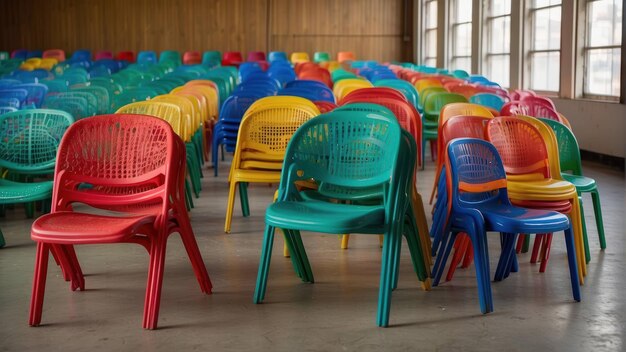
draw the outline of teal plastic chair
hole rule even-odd
[[[477,104],[493,109],[498,112],[500,112],[503,106],[506,102],[504,98],[496,94],[490,93],[479,93],[475,94],[469,98],[469,102],[472,103]]]
[[[76,120],[96,115],[96,106],[93,106],[88,99],[89,95],[81,93],[85,92],[66,92],[64,93],[60,93],[56,95],[48,96],[44,102],[43,107],[48,109],[61,110],[68,113]]]
[[[113,110],[117,111],[120,107],[134,102],[148,100],[158,95],[154,88],[146,87],[142,87],[140,88],[130,88],[125,90],[119,94],[114,97]]]
[[[220,51],[207,51],[203,53],[202,62],[202,64],[211,67],[221,66],[222,56],[222,55]]]
[[[357,78],[357,75],[349,71],[345,71],[347,70],[341,68],[334,70],[331,74],[331,78],[333,82],[334,83],[335,83],[343,79],[356,78]]]
[[[180,53],[180,52],[173,50],[167,50],[162,52],[161,52],[159,56],[159,63],[161,64],[165,64],[170,61],[172,68],[177,67],[182,65],[182,59]]]
[[[379,87],[388,87],[393,88],[403,93],[403,94],[412,105],[418,110],[418,105],[419,97],[418,93],[414,86],[409,82],[403,80],[397,79],[385,79],[374,82],[374,86]]]
[[[6,113],[0,116],[0,167],[7,171],[7,175],[12,179],[0,179],[0,205],[26,203],[27,217],[32,217],[35,210],[31,202],[50,199],[53,185],[49,180],[34,182],[35,178],[39,179],[53,173],[58,145],[63,135],[67,129],[74,121],[71,115],[62,111],[43,109],[30,109]],[[5,241],[0,230],[0,247],[5,246]]]
[[[558,144],[560,165],[563,179],[574,184],[578,193],[582,208],[582,193],[591,193],[600,245],[602,250],[606,249],[606,242],[599,193],[595,179],[584,176],[582,172],[582,166],[579,145],[572,131],[565,125],[557,121],[541,118],[540,120],[552,128],[556,135]],[[581,216],[582,220],[585,250],[587,261],[590,261],[590,253],[584,216]]]
[[[377,322],[379,326],[388,326],[391,294],[398,266],[399,253],[407,204],[407,188],[410,177],[406,163],[400,162],[401,147],[410,142],[401,134],[401,129],[395,118],[384,114],[335,111],[317,117],[304,124],[293,136],[287,148],[277,200],[267,208],[265,219],[266,225],[254,299],[254,303],[260,303],[265,296],[275,228],[283,229],[292,261],[303,281],[313,283],[314,277],[300,235],[300,230],[328,233],[349,233],[384,234],[382,267],[380,277],[379,299]],[[384,190],[383,202],[369,205],[332,203],[322,200],[305,200],[299,193],[295,181],[317,181],[319,194],[327,198],[351,200],[350,193],[375,188]]]
[[[331,61],[331,58],[328,52],[315,52],[313,61],[316,63]]]
[[[95,104],[96,108],[96,114],[107,114],[111,112],[110,109],[111,106],[109,93],[107,89],[103,87],[95,85],[89,85],[84,84],[71,87],[71,92],[81,92],[88,93],[87,97],[88,96],[92,96],[96,98],[95,101],[88,98],[87,99],[91,101],[91,104]]]

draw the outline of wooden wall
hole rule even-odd
[[[404,6],[409,6],[408,14],[412,14],[412,0],[170,0],[1,0],[0,8],[3,19],[0,23],[0,50],[62,48],[69,52],[83,48],[114,51],[131,50],[180,50],[211,50],[247,52],[257,50],[307,51],[311,54],[316,51],[328,51],[333,55],[342,50],[354,51],[359,58],[382,60],[410,60],[412,49],[412,16],[407,16],[409,23],[404,24]],[[405,28],[409,37],[403,38]]]

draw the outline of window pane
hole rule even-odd
[[[428,58],[424,60],[424,64],[425,66],[436,67],[436,58]]]
[[[472,0],[455,0],[455,6],[452,6],[452,11],[454,12],[451,23],[472,22]]]
[[[532,8],[536,8],[554,5],[559,5],[561,4],[561,0],[534,0]]]
[[[459,57],[454,59],[453,59],[451,63],[451,69],[457,69],[464,70],[469,73],[471,72],[471,57]]]
[[[437,34],[436,30],[429,30],[425,33],[424,44],[424,57],[436,57],[437,45]]]
[[[487,6],[487,10],[486,12],[488,17],[498,16],[508,14],[510,14],[511,10],[511,0],[490,0]]]
[[[590,2],[589,1],[587,9],[587,25],[588,31],[587,40],[588,46],[602,46],[621,45],[622,13],[623,0],[603,0]]]
[[[488,28],[489,42],[488,53],[506,53],[510,52],[510,16],[505,16],[492,19],[489,23]]]
[[[437,26],[437,2],[435,1],[430,1],[425,4],[426,8],[424,12],[425,16],[425,28],[436,28]]]
[[[584,93],[594,95],[619,96],[620,84],[620,48],[612,49],[599,49],[587,51],[585,72]]]
[[[556,8],[551,8],[534,11],[534,15],[532,21],[532,33],[531,37],[532,41],[532,50],[558,50],[560,47],[561,12],[561,7],[554,7]]]
[[[467,23],[453,27],[453,56],[471,56],[471,23]]]
[[[530,68],[531,76],[530,89],[545,91],[558,91],[560,84],[559,80],[560,78],[559,74],[560,66],[559,59],[560,61],[560,52],[544,52],[540,53],[535,53],[531,55],[530,60],[531,67]]]
[[[486,72],[485,76],[491,80],[498,83],[503,87],[509,87],[509,83],[510,59],[510,55],[497,55],[493,56],[488,56],[486,64]]]

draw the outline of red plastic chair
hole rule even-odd
[[[422,164],[421,156],[422,136],[422,128],[421,117],[419,113],[412,104],[408,103],[402,93],[397,92],[402,95],[402,100],[395,97],[371,96],[372,97],[358,96],[343,100],[339,105],[345,105],[351,103],[355,103],[359,102],[364,103],[372,103],[381,105],[391,110],[399,122],[402,128],[406,129],[413,137],[417,143],[418,153],[418,165]],[[375,89],[384,87],[376,87],[374,88],[364,88],[367,90]]]
[[[543,105],[554,110],[555,111],[557,111],[556,107],[553,101],[550,99],[546,97],[540,96],[526,96],[520,99],[522,101],[529,104],[536,104]]]
[[[354,53],[349,51],[341,51],[343,52],[338,52],[337,56],[337,60],[340,64],[341,63],[345,61],[355,61],[356,59],[356,57]]]
[[[361,101],[362,102],[361,98],[371,98],[384,97],[388,98],[397,99],[407,102],[406,96],[399,91],[395,89],[387,87],[374,87],[370,88],[365,88],[357,89],[347,94],[344,98],[341,103],[343,104],[352,102]]]
[[[143,327],[154,330],[157,326],[167,238],[173,232],[180,233],[202,291],[209,294],[212,286],[191,228],[185,205],[184,179],[185,175],[185,146],[166,121],[149,116],[116,114],[96,116],[78,121],[69,128],[60,144],[56,165],[51,213],[38,218],[32,225],[31,238],[37,242],[37,248],[33,288],[31,300],[29,325],[35,326],[40,325],[41,319],[49,252],[53,252],[72,279],[72,289],[84,289],[84,277],[73,248],[74,244],[136,243],[145,247],[150,254],[150,261],[145,299]],[[75,203],[81,203],[92,207],[123,212],[119,217],[76,211],[71,207]],[[87,184],[91,187],[80,187]]]
[[[222,65],[225,66],[236,66],[238,67],[243,61],[242,54],[239,52],[225,52],[222,59]]]
[[[511,116],[522,115],[531,116],[537,118],[545,118],[557,121],[563,123],[563,120],[559,114],[553,109],[548,106],[545,102],[539,103],[534,100],[533,101],[526,99],[527,100],[519,101],[513,101],[505,104],[500,111],[500,116]]]
[[[95,54],[95,61],[108,59],[113,59],[113,53],[110,51],[100,51]]]
[[[202,55],[200,52],[196,51],[188,51],[183,54],[183,64],[186,65],[194,65],[201,64],[202,60]]]
[[[535,92],[531,90],[516,90],[509,94],[512,101],[518,101],[528,96],[536,96]]]
[[[66,60],[66,58],[64,50],[58,49],[51,49],[44,51],[42,55],[42,58],[52,58],[57,59],[58,62],[62,62]]]
[[[319,81],[323,83],[332,89],[333,85],[332,78],[328,70],[323,68],[318,68],[312,71],[311,69],[302,71],[298,76],[298,79],[305,80],[314,80]]]
[[[337,107],[337,105],[331,102],[325,101],[314,101],[313,103],[317,106],[320,112],[321,113],[325,113],[329,112],[333,110]]]
[[[247,57],[247,61],[252,62],[266,61],[266,56],[264,52],[260,51],[251,51],[253,52],[249,52]]]
[[[123,51],[117,53],[116,58],[118,60],[122,60],[132,63],[136,62],[135,53],[132,51]]]

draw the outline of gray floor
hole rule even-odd
[[[8,246],[0,251],[0,351],[127,351],[176,350],[367,351],[372,350],[557,351],[626,351],[626,291],[624,221],[624,175],[596,164],[585,164],[585,173],[599,182],[608,244],[606,252],[599,249],[590,198],[584,197],[592,256],[586,283],[582,288],[583,302],[575,303],[572,299],[562,237],[555,238],[547,273],[538,274],[538,265],[528,264],[529,253],[520,256],[520,271],[502,282],[493,283],[495,313],[480,315],[473,267],[458,270],[454,279],[428,292],[422,291],[412,270],[406,249],[403,254],[399,286],[393,295],[390,328],[376,328],[375,321],[380,263],[380,253],[377,236],[352,236],[349,250],[340,250],[338,236],[313,234],[304,237],[316,278],[316,284],[305,284],[295,277],[289,261],[281,256],[282,240],[276,241],[265,304],[253,305],[252,300],[262,237],[264,208],[272,198],[273,190],[266,185],[250,186],[251,218],[242,218],[237,203],[232,235],[222,232],[226,200],[228,163],[223,163],[218,179],[206,172],[201,196],[192,212],[192,222],[215,292],[209,296],[201,294],[178,236],[172,236],[169,243],[158,331],[143,331],[141,325],[148,256],[137,244],[84,246],[77,249],[86,277],[86,292],[71,292],[55,264],[50,266],[41,327],[32,328],[27,325],[35,246],[28,236],[31,220],[25,219],[21,208],[9,211],[0,222]],[[430,163],[425,171],[419,173],[418,186],[423,197],[429,195],[434,168]],[[490,239],[492,274],[499,254],[499,241],[495,233]]]

